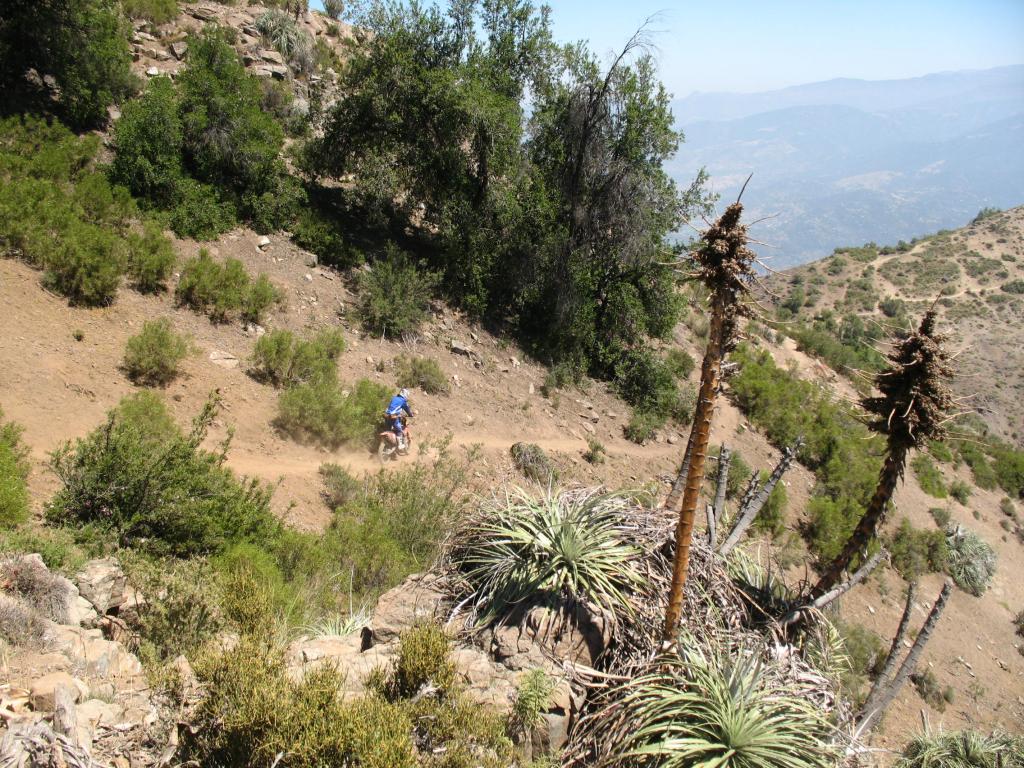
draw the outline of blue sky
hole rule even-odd
[[[759,91],[839,77],[886,79],[916,76],[938,71],[977,69],[1024,63],[1024,0],[728,0],[721,2],[702,0],[550,0],[556,37],[563,41],[586,39],[597,53],[610,56],[648,16],[657,14],[651,39],[657,50],[664,82],[679,97],[695,91]]]

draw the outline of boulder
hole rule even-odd
[[[365,648],[377,644],[385,644],[397,640],[401,631],[423,620],[437,617],[446,596],[441,589],[441,578],[428,574],[417,574],[407,578],[398,586],[390,590],[380,597],[367,628],[363,629],[363,643]]]
[[[79,593],[100,613],[115,612],[133,596],[133,590],[129,590],[126,576],[117,561],[111,557],[88,561],[75,577]]]
[[[233,369],[238,367],[239,363],[239,359],[235,356],[226,352],[218,350],[214,350],[209,354],[209,359],[213,364],[226,369]]]
[[[208,7],[198,6],[189,10],[188,13],[194,18],[203,22],[208,22],[217,18],[217,12],[213,9]]]
[[[362,637],[358,632],[343,636],[327,636],[311,639],[300,639],[290,645],[286,654],[288,672],[292,679],[298,680],[311,671],[327,666],[333,667],[342,675],[343,681],[341,689],[342,694],[356,696],[364,694],[367,679],[375,669],[386,666],[392,661],[397,648],[395,644],[379,644],[364,650]]]
[[[88,696],[89,690],[87,684],[63,671],[52,672],[37,679],[32,683],[29,689],[29,700],[34,711],[41,712],[52,712],[54,708],[56,692],[59,687],[64,687],[71,691],[73,700],[77,702]]]
[[[453,339],[450,342],[450,349],[453,354],[457,354],[469,357],[473,357],[474,353],[471,347],[457,340]]]
[[[97,698],[93,698],[84,701],[75,706],[80,744],[87,746],[92,743],[97,728],[101,725],[112,727],[119,723],[124,713],[123,708],[116,703],[107,702]]]
[[[180,61],[184,59],[188,50],[188,45],[186,41],[178,41],[170,44],[170,50],[175,59]]]
[[[150,66],[146,71],[147,77],[155,77],[161,74],[160,70],[154,66]]]
[[[553,657],[567,663],[594,667],[607,649],[611,640],[611,624],[604,616],[592,613],[582,606],[561,615],[546,608],[534,607],[516,621],[489,629],[484,636],[489,638],[489,651],[496,660],[511,669],[524,669],[544,666],[547,659]]]
[[[257,248],[262,251],[267,249],[271,244],[271,239],[265,235],[261,236],[257,242]]]
[[[258,51],[257,55],[261,60],[272,64],[283,65],[286,63],[281,53],[275,50],[266,49],[262,49]]]
[[[85,670],[88,674],[103,678],[135,675],[141,672],[141,664],[137,658],[120,644],[114,641],[104,639],[99,629],[92,629],[55,625],[51,629],[46,638],[54,647],[63,654],[77,667]]]

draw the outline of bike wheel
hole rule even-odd
[[[392,452],[387,440],[380,438],[377,453],[379,461],[383,464],[390,458]]]

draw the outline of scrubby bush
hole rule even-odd
[[[696,364],[692,356],[684,350],[680,348],[671,348],[666,355],[665,363],[672,374],[678,379],[687,379],[693,371]]]
[[[623,430],[624,434],[627,439],[637,444],[642,444],[653,438],[659,427],[664,424],[664,416],[644,411],[635,411]]]
[[[172,244],[155,223],[148,221],[144,223],[142,233],[129,233],[127,240],[128,253],[127,260],[127,272],[137,290],[144,293],[154,293],[163,291],[176,263],[176,255]]]
[[[48,628],[48,624],[44,617],[20,601],[0,592],[0,638],[11,645],[38,648],[42,645],[43,639]]]
[[[935,523],[940,529],[945,530],[951,518],[951,513],[946,507],[933,507],[929,509],[929,513],[932,517]]]
[[[429,686],[443,693],[452,692],[456,678],[456,671],[450,657],[450,642],[443,629],[437,623],[426,623],[403,630],[400,635],[398,653],[381,681],[381,693],[390,701],[412,698]]]
[[[550,484],[556,481],[558,477],[558,472],[542,448],[534,443],[517,442],[511,446],[510,453],[514,464],[521,473],[528,478],[542,484]]]
[[[898,529],[889,539],[888,546],[893,567],[908,581],[913,581],[925,573],[944,572],[948,559],[948,550],[945,531],[939,530],[924,530],[914,528],[908,519],[903,519]]]
[[[418,269],[404,253],[392,248],[382,258],[374,262],[371,271],[362,273],[359,279],[359,313],[363,324],[369,332],[393,338],[400,338],[404,335],[415,332],[426,318],[431,296],[438,284],[438,278],[436,274]]]
[[[324,12],[329,18],[338,20],[344,9],[344,4],[343,0],[324,0]]]
[[[911,680],[920,697],[932,708],[940,712],[944,712],[947,704],[953,702],[954,692],[951,686],[942,687],[934,673],[931,669],[926,669],[911,675]]]
[[[179,302],[197,311],[204,312],[215,322],[226,322],[231,315],[238,312],[245,321],[257,322],[268,308],[280,300],[281,294],[263,274],[253,282],[240,261],[230,258],[221,263],[214,261],[207,250],[202,249],[198,256],[186,261],[182,267],[176,295]]]
[[[115,125],[113,139],[116,151],[111,168],[112,179],[127,187],[137,196],[163,207],[170,206],[181,192],[179,188],[183,173],[182,161],[183,129],[178,111],[179,105],[174,85],[170,78],[161,77],[151,80],[143,94],[139,98],[125,104],[121,117]]]
[[[179,12],[177,0],[122,0],[122,6],[126,15],[135,19],[144,19],[158,25],[163,24],[177,17]]]
[[[364,484],[339,465],[331,463],[320,465],[319,472],[323,485],[322,495],[328,507],[334,510],[356,498]]]
[[[274,330],[259,338],[254,349],[250,373],[259,380],[268,382],[277,387],[286,387],[298,384],[325,381],[333,382],[336,378],[336,361],[345,348],[344,336],[339,329],[329,328],[322,331],[311,340],[297,339],[292,332],[285,330]]]
[[[271,9],[260,15],[255,22],[255,26],[268,44],[276,50],[300,72],[310,72],[313,64],[313,42],[309,34],[299,26],[296,20],[281,10]]]
[[[274,423],[281,430],[296,439],[315,442],[334,449],[346,442],[370,440],[381,421],[389,390],[377,383],[361,378],[348,393],[343,392],[335,381],[317,381],[293,386],[282,392],[278,402],[278,414]]]
[[[72,590],[66,579],[49,571],[47,567],[34,558],[19,554],[0,556],[0,582],[5,592],[18,598],[29,608],[50,620],[59,623],[66,623],[72,599]]]
[[[165,386],[178,375],[180,363],[190,354],[191,346],[188,337],[175,333],[169,319],[163,318],[157,320],[145,322],[140,333],[128,339],[123,360],[123,367],[127,375],[134,383],[145,386]]]
[[[400,387],[417,387],[429,394],[445,394],[449,392],[450,386],[448,379],[437,362],[432,358],[401,355],[394,360],[396,372],[396,384]]]
[[[928,452],[936,461],[949,464],[954,462],[954,457],[951,449],[946,443],[939,441],[933,440],[928,442]]]
[[[881,637],[871,630],[859,624],[837,620],[833,623],[838,633],[848,663],[843,671],[841,682],[843,687],[854,701],[859,703],[866,694],[863,690],[865,683],[874,678],[879,674],[885,662],[887,654]]]
[[[116,296],[125,267],[125,254],[120,242],[112,232],[80,223],[72,223],[65,232],[64,237],[53,244],[53,249],[46,261],[44,280],[46,286],[67,297],[72,303],[87,306],[103,306],[111,304]]]
[[[973,480],[978,487],[987,490],[992,490],[997,487],[998,483],[995,471],[981,447],[975,441],[965,440],[959,443],[957,447],[958,456],[971,468]]]
[[[686,393],[681,392],[676,382],[677,377],[672,367],[647,350],[636,350],[624,355],[616,369],[615,378],[616,388],[622,398],[636,409],[653,417],[660,416],[663,422],[670,419],[683,423],[691,416],[695,400]]]
[[[967,504],[970,498],[972,490],[970,484],[958,479],[951,482],[948,488],[949,495],[963,505]]]
[[[756,529],[775,537],[781,535],[785,529],[785,516],[788,498],[784,483],[780,482],[776,484],[753,524]],[[760,483],[765,483],[769,477],[769,473],[762,470],[760,474]]]
[[[153,392],[143,391],[126,398],[108,414],[106,423],[73,444],[65,443],[52,454],[50,466],[63,485],[47,506],[46,517],[52,524],[99,529],[114,535],[119,544],[159,554],[186,556],[215,552],[238,540],[264,541],[275,535],[279,524],[270,509],[271,490],[252,480],[238,480],[224,464],[226,445],[216,454],[200,448],[219,409],[216,399],[208,401],[186,436],[172,421],[163,403]]]
[[[231,202],[223,200],[213,186],[201,183],[190,178],[184,178],[177,184],[173,207],[168,214],[168,224],[178,237],[190,237],[200,241],[211,240],[235,226],[237,218],[237,210]]]
[[[1012,496],[1024,498],[1024,451],[1016,449],[1004,444],[1000,444],[993,449],[994,458],[992,467],[997,483],[1003,490]]]
[[[948,493],[941,474],[928,455],[919,453],[911,462],[911,466],[922,490],[926,493],[937,498],[946,498]]]
[[[960,731],[934,734],[926,732],[915,737],[904,749],[901,756],[894,768],[1017,768],[1024,765],[1024,738],[997,733],[984,735],[976,731]]]
[[[583,458],[589,463],[596,465],[604,463],[607,451],[604,445],[599,441],[593,438],[588,438],[587,442],[588,446],[587,450],[583,454]]]
[[[26,519],[28,515],[29,501],[26,483],[29,472],[28,452],[21,440],[22,427],[13,422],[3,422],[3,410],[0,408],[0,529],[12,527]]]

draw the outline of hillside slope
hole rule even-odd
[[[969,398],[967,407],[976,409],[987,424],[1005,439],[1021,445],[1024,440],[1024,207],[988,216],[962,229],[922,238],[913,245],[884,252],[873,246],[855,249],[839,249],[831,257],[769,277],[768,286],[782,304],[799,292],[804,301],[799,316],[808,318],[832,311],[836,317],[853,314],[890,327],[894,322],[882,308],[916,317],[933,303],[959,355],[962,373],[955,382],[957,394]]]

